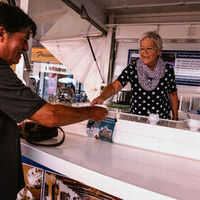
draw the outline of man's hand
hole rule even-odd
[[[101,97],[96,97],[98,98],[93,99],[91,103],[90,102],[90,106],[94,106],[96,104],[103,104],[103,99],[99,98]]]
[[[46,103],[43,107],[33,114],[29,119],[30,119],[44,126],[51,127],[68,125],[80,122],[86,120],[90,119],[98,121],[102,121],[107,114],[109,112],[104,108],[96,106],[75,107],[70,107],[62,105],[53,105],[49,103]]]
[[[91,115],[90,119],[92,120],[99,121],[99,122],[103,120],[106,116],[108,113],[107,109],[103,108],[104,107],[92,106],[91,109]]]

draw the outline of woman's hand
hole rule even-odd
[[[96,97],[98,98],[93,99],[91,103],[90,102],[90,106],[94,106],[96,104],[103,104],[103,99],[99,98],[101,97]]]
[[[123,88],[122,84],[117,80],[115,80],[115,81],[111,83],[103,89],[102,93],[90,103],[90,106],[92,106],[96,104],[103,104],[103,101],[107,100],[109,98],[114,95]]]

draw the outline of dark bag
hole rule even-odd
[[[20,136],[28,142],[35,145],[44,146],[50,146],[54,147],[60,145],[64,142],[65,138],[65,134],[62,128],[58,127],[49,127],[43,126],[34,122],[27,122],[20,126],[19,129]],[[62,133],[62,138],[60,141],[53,143],[41,143],[41,142],[58,136],[58,130],[60,129]]]

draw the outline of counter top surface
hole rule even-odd
[[[146,199],[150,200],[161,199],[169,199],[167,198],[163,198],[162,195],[177,199],[184,199],[188,200],[199,199],[200,193],[200,189],[199,185],[200,181],[200,162],[195,160],[189,159],[167,154],[116,144],[90,138],[67,133],[65,143],[59,147],[51,148],[38,147],[28,144],[26,141],[22,140],[22,154],[27,157],[52,169],[87,184],[87,181],[91,186],[94,181],[94,177],[96,177],[96,188],[103,190],[106,192],[113,191],[113,194],[124,199],[130,199],[130,195],[143,194],[144,194],[147,189]],[[126,183],[125,190],[117,188],[108,181],[109,185],[100,183],[98,177],[101,175],[118,181],[121,183]],[[148,191],[159,194],[157,199],[155,195],[150,199]],[[76,173],[75,174],[69,164],[80,167],[75,169]],[[95,174],[90,183],[90,172],[94,172]],[[128,190],[129,190],[128,195],[123,193]],[[129,186],[136,186],[136,188],[127,187]],[[87,173],[82,170],[83,169],[87,169]],[[137,190],[137,188],[141,188],[142,190]],[[134,193],[130,193],[132,189]],[[143,199],[138,197],[137,199]],[[110,187],[109,189],[105,187]]]

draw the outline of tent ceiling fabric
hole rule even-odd
[[[70,0],[74,5],[80,9],[82,4],[85,8],[90,18],[106,29],[105,25],[112,24],[119,24],[142,23],[168,23],[199,22],[200,14],[200,1],[194,0],[94,0]],[[71,37],[74,33],[74,36],[81,35],[85,34],[86,28],[85,26],[86,20],[81,19],[81,17],[76,13],[71,11],[68,5],[61,0],[55,0],[51,1],[47,0],[29,0],[30,8],[29,14],[35,19],[38,26],[38,33],[36,39],[40,39],[43,34],[47,33],[53,25],[55,27],[51,31],[52,33],[56,27],[60,30],[56,32],[59,35],[58,38],[62,37],[64,38]],[[81,26],[82,23],[83,27],[76,27]],[[54,37],[58,36],[54,34]],[[70,25],[72,27],[67,27]]]
[[[200,12],[200,0],[117,0],[119,1],[113,0],[100,0],[106,9],[106,14],[109,16],[114,15],[114,23],[117,24],[140,23],[155,23],[186,22],[199,22]]]
[[[92,19],[105,29],[106,29],[106,25],[113,24],[117,24],[154,23],[199,23],[200,15],[200,1],[194,0],[94,0],[70,0],[76,7],[80,9],[82,4],[86,9],[88,16]],[[43,40],[48,39],[58,39],[82,36],[86,33],[88,28],[87,21],[83,19],[65,3],[61,0],[55,0],[51,1],[47,0],[35,0],[33,1],[29,0],[30,14],[35,20],[38,26],[38,32],[36,39],[41,39],[41,35]],[[91,34],[98,34],[102,33],[92,25]]]
[[[74,37],[75,38],[85,36],[86,34],[93,35],[102,35],[101,31],[93,26],[89,29],[90,24],[84,19],[61,0],[55,0],[51,1],[47,0],[37,0],[31,1],[29,0],[29,4],[30,10],[29,12],[35,21],[38,27],[36,38],[37,40],[60,39],[70,38]],[[96,16],[94,10],[98,6],[90,0],[88,0],[86,5],[84,5],[89,16],[91,18],[103,27],[105,23],[105,15],[99,8],[96,12]],[[82,4],[79,2],[78,6],[80,8]]]
[[[98,29],[91,25],[90,24],[90,23],[85,20],[80,18],[81,17],[70,8],[68,8],[67,12],[57,20],[55,24],[43,35],[42,35],[40,40],[42,41],[47,40],[53,40],[69,38],[82,38],[87,36],[85,35],[94,36],[99,36],[103,34],[98,30]]]

